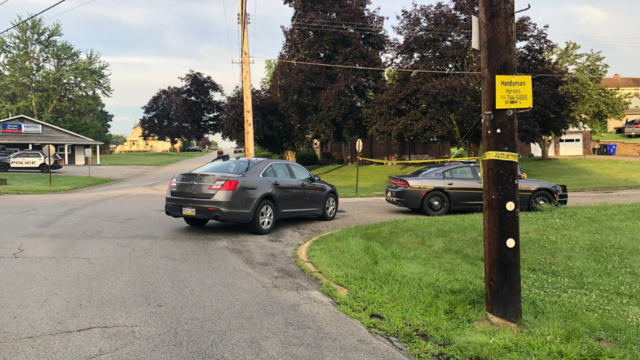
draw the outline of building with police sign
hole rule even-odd
[[[53,145],[56,151],[64,160],[66,164],[85,165],[85,149],[96,146],[98,155],[97,164],[100,164],[99,150],[102,143],[67,130],[29,117],[20,115],[15,117],[0,120],[0,145],[6,147],[8,151],[42,150],[43,146],[48,145]]]

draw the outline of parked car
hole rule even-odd
[[[202,227],[212,220],[227,222],[247,223],[255,234],[267,234],[272,230],[276,221],[289,217],[314,216],[329,222],[334,219],[338,211],[339,198],[335,187],[321,180],[320,176],[314,176],[301,165],[290,161],[255,158],[248,160],[246,158],[232,159],[223,156],[188,173],[177,174],[172,178],[167,192],[165,209],[166,215],[176,218],[183,218],[189,226]]]
[[[203,152],[201,151],[203,150],[198,147],[189,147],[184,151],[189,152]]]
[[[218,147],[214,146],[215,147],[211,147],[210,150],[213,151],[217,151],[218,149]]]
[[[12,170],[38,170],[44,173],[49,172],[49,167],[46,163],[45,155],[40,151],[19,151],[0,158],[0,172],[6,172]],[[57,154],[52,155],[53,161],[51,165],[51,170],[57,170],[62,169],[62,157]]]
[[[389,184],[386,189],[386,201],[391,204],[417,211],[422,211],[429,216],[441,216],[452,210],[469,210],[482,211],[483,205],[483,190],[480,166],[476,163],[462,163],[456,162],[431,165],[402,176],[389,176]],[[539,206],[546,204],[566,205],[568,201],[567,187],[543,181],[525,178],[524,174],[520,172],[519,180],[520,194],[520,210],[534,210]]]
[[[244,151],[242,148],[238,147],[234,148],[234,154],[241,153],[245,152]]]
[[[636,120],[634,121],[630,121],[626,122],[624,132],[627,137],[632,138],[632,137],[640,135],[640,120]]]

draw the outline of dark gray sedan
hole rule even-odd
[[[483,205],[483,189],[479,164],[449,163],[443,163],[426,167],[405,175],[389,177],[389,184],[386,189],[386,199],[388,203],[416,211],[422,211],[431,216],[438,216],[443,215],[452,210],[482,211]],[[568,194],[566,185],[560,185],[538,180],[520,178],[519,182],[520,196],[520,210],[535,210],[539,205],[548,204],[566,205],[568,201]]]
[[[165,212],[169,216],[176,218],[183,218],[188,225],[200,227],[204,226],[211,220],[227,222],[249,223],[252,231],[258,234],[268,234],[277,220],[290,217],[316,216],[323,220],[329,221],[334,219],[338,210],[338,193],[334,186],[322,181],[319,176],[314,176],[302,166],[291,161],[254,158],[250,160],[244,159],[230,159],[226,155],[191,172],[175,175],[171,181],[166,196]]]

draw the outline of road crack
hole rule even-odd
[[[133,328],[137,328],[141,326],[137,325],[132,326],[124,325],[113,325],[111,326],[93,326],[85,328],[74,330],[62,331],[51,333],[44,334],[25,337],[19,338],[8,339],[0,342],[1,343],[5,343],[13,341],[17,341],[37,339],[43,337],[64,335],[80,333],[95,330],[123,329]]]
[[[131,250],[132,251],[128,253],[127,256],[131,255],[132,253],[136,251],[134,248],[124,245],[120,244],[121,243],[116,243],[117,245]]]

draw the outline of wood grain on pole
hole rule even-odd
[[[252,108],[252,97],[251,80],[250,65],[249,50],[248,27],[248,22],[246,10],[246,0],[240,0],[240,18],[241,28],[242,50],[242,68],[243,90],[244,103],[245,121],[245,155],[248,160],[255,156],[254,143],[253,113]]]
[[[520,320],[522,316],[521,293],[519,209],[518,166],[516,162],[493,160],[483,162],[484,214],[485,294],[487,312],[499,318],[513,322]],[[516,55],[515,12],[514,0],[480,0],[481,47],[482,69],[483,152],[495,151],[517,153],[517,135],[518,131],[517,114],[509,116],[506,110],[496,110],[496,75],[515,75],[517,71]],[[509,239],[515,240],[515,246],[511,248],[506,245]],[[515,206],[515,210],[509,211],[506,206],[511,201]]]

